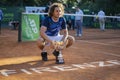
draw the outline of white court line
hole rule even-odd
[[[120,47],[120,46],[117,46],[109,44],[101,43],[97,42],[93,42],[84,40],[78,40],[76,41],[80,41],[84,42],[97,44],[102,45],[112,46],[116,47]],[[98,52],[101,53],[114,56],[120,57],[120,55],[115,54],[107,52],[100,52],[102,51]],[[77,47],[73,47],[72,45],[72,48],[76,49],[80,49]]]
[[[100,51],[97,53],[102,53],[108,55],[117,56],[115,57],[120,57],[120,55],[115,54],[107,52]]]
[[[120,55],[115,54],[107,52],[100,51],[96,53],[102,53],[108,55],[117,56],[115,57],[120,57]],[[76,49],[80,50],[80,48],[76,47],[72,47],[74,46],[70,47]]]
[[[108,43],[118,43],[119,42],[120,44],[120,41],[112,41]]]
[[[77,40],[80,41],[90,43],[99,44],[100,45],[104,45],[116,47],[120,47],[120,46],[113,45],[104,43],[96,42],[89,41],[83,40]]]

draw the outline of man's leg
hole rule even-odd
[[[103,21],[103,30],[105,30],[105,21]]]
[[[40,37],[37,42],[37,46],[38,46],[40,50],[44,50],[43,49],[45,45],[45,42],[43,38]]]
[[[63,43],[62,48],[63,49],[55,49],[53,53],[53,54],[56,58],[56,64],[64,64],[64,60],[62,55],[62,51],[64,48],[68,48],[69,47],[73,44],[75,40],[74,37],[73,37],[69,35],[66,42]],[[62,39],[62,37],[59,37],[55,40],[59,41],[58,42]],[[57,40],[59,38],[60,40]]]
[[[47,61],[48,60],[47,53],[45,49],[45,42],[43,38],[39,38],[37,42],[37,44],[40,50],[42,50],[41,55],[43,61]]]
[[[80,35],[79,34],[79,24],[78,26],[79,22],[79,21],[76,20],[75,24],[76,22],[76,36]]]
[[[82,36],[82,22],[80,20],[79,25],[79,36]]]
[[[38,46],[43,52],[41,54],[43,62],[44,61],[47,61],[49,59],[46,60],[47,56],[47,51],[46,54],[44,54],[46,49],[45,48],[46,46],[44,40],[45,39],[39,38],[38,43],[37,41]],[[63,64],[64,62],[64,60],[61,55],[62,55],[62,50],[54,49],[54,52],[53,53],[56,58],[56,64]],[[65,47],[67,48],[71,46],[75,41],[74,37],[73,37],[69,35],[66,42],[65,43]],[[61,40],[61,39],[60,38],[60,40]],[[59,61],[59,59],[60,59],[60,60]]]
[[[62,50],[55,50],[53,53],[55,57],[56,55],[56,64],[64,64],[64,60],[62,54]],[[71,46],[75,41],[74,37],[73,37],[69,35],[66,42],[64,43],[65,45],[64,49],[66,47],[67,48]]]
[[[99,22],[100,26],[100,30],[102,30],[102,24],[101,19]]]

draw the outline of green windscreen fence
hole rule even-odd
[[[21,24],[22,28],[22,37],[21,35],[22,41],[34,41],[38,39],[39,35],[39,23],[40,25],[39,21],[40,23],[39,19],[39,15],[33,14],[22,14],[22,26]]]

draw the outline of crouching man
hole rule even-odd
[[[56,64],[64,64],[64,60],[62,56],[62,50],[69,47],[73,44],[75,40],[74,37],[73,37],[69,35],[68,36],[68,32],[65,19],[62,17],[64,13],[64,8],[62,4],[60,3],[54,3],[50,6],[48,14],[49,16],[45,18],[43,22],[42,23],[40,30],[40,37],[37,42],[38,47],[42,50],[41,55],[43,61],[47,61],[48,60],[47,53],[48,55],[46,47],[51,47],[49,48],[54,49],[53,53],[56,58]]]

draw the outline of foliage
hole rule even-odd
[[[69,8],[68,10],[72,9],[72,7],[76,7],[77,6],[81,8],[82,9],[88,9],[92,12],[98,12],[100,8],[101,10],[102,8],[105,12],[105,13],[109,15],[110,14],[116,14],[120,13],[120,7],[119,3],[120,5],[120,0],[0,0],[0,5],[3,6],[12,6],[10,7],[15,6],[24,6],[22,7],[27,6],[47,6],[47,5],[49,1],[54,2],[61,2],[65,4],[67,9],[68,8]]]

